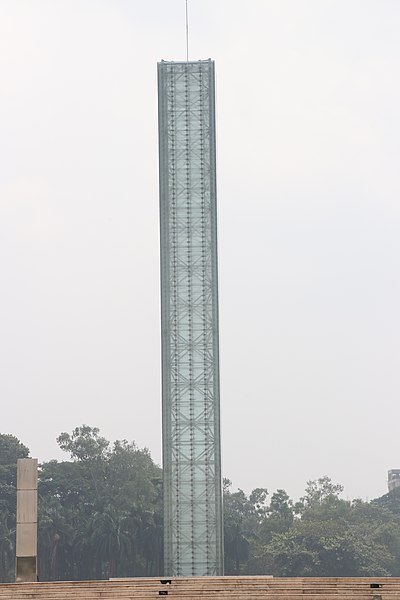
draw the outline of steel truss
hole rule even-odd
[[[223,575],[220,437],[217,261],[215,135],[214,62],[204,61],[179,63],[161,62],[158,66],[159,94],[160,201],[161,245],[162,378],[163,400],[164,535],[165,575]]]

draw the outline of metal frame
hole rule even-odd
[[[220,441],[217,259],[215,121],[214,62],[209,60],[179,63],[162,62],[158,65],[160,181],[161,281],[163,433],[164,504],[164,556],[165,575],[223,575],[223,545]]]

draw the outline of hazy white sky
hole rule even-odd
[[[345,496],[371,498],[385,493],[387,468],[400,468],[398,432],[400,383],[400,114],[400,2],[392,0],[190,0],[190,59],[216,59],[217,96],[223,472],[238,487],[284,488],[293,496],[301,495],[306,481],[326,474],[345,485]],[[55,436],[83,423],[98,427],[109,440],[127,438],[149,447],[157,463],[161,459],[158,204],[156,61],[185,59],[185,0],[0,0],[0,432],[16,434],[40,461],[65,457],[57,448]]]

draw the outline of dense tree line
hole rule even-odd
[[[62,433],[57,440],[60,447],[71,455],[71,461],[59,462],[54,460],[41,465],[39,472],[38,558],[39,576],[41,580],[99,579],[120,576],[149,576],[161,573],[162,555],[162,505],[161,470],[152,460],[149,452],[125,440],[116,442],[112,445],[100,435],[98,429],[82,426],[74,430],[72,434]],[[28,456],[28,450],[13,437],[0,435],[0,443],[11,449],[8,455],[0,450],[0,553],[0,581],[12,580],[14,568],[15,518],[15,480],[16,458]]]
[[[60,448],[69,454],[71,460],[42,463],[39,473],[39,574],[41,580],[98,579],[119,576],[149,576],[162,574],[162,471],[152,460],[149,452],[123,440],[110,444],[95,427],[82,426],[75,429],[72,434],[62,433],[57,440]],[[400,489],[371,502],[341,500],[342,486],[334,484],[327,476],[307,483],[304,497],[294,503],[283,489],[269,495],[267,489],[259,488],[246,495],[242,490],[232,491],[230,480],[224,480],[225,574],[270,574],[280,576],[400,576]],[[16,481],[16,460],[29,456],[29,450],[15,436],[0,434],[0,581],[12,581],[14,577]]]
[[[365,502],[359,499],[351,501],[341,499],[342,486],[333,484],[327,476],[307,483],[304,497],[294,504],[284,490],[278,490],[269,497],[266,489],[255,489],[248,497],[240,490],[232,494],[227,481],[224,497],[225,529],[225,566],[227,574],[271,574],[278,576],[400,576],[400,489],[395,490],[371,502]]]

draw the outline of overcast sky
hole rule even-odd
[[[221,383],[223,470],[237,488],[283,488],[295,497],[301,496],[306,481],[326,474],[345,485],[345,497],[373,498],[386,492],[387,469],[400,467],[399,425],[400,417],[400,114],[400,2],[390,0],[190,0],[190,59],[215,59],[217,74]],[[156,61],[185,59],[185,0],[0,0],[0,432],[16,434],[40,461],[64,457],[55,444],[57,435],[84,423],[95,426],[110,440],[127,438],[150,448],[154,459],[161,463],[157,106]]]

